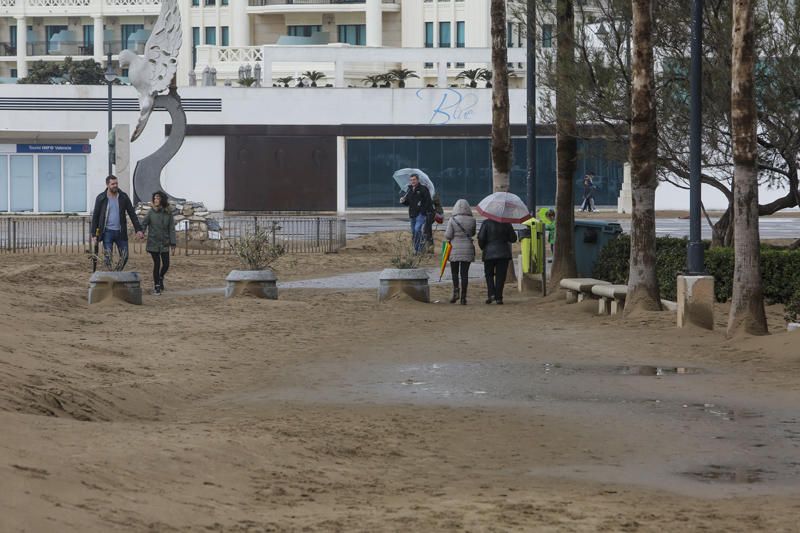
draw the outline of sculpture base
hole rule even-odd
[[[407,297],[413,300],[426,303],[430,303],[430,291],[428,281],[429,280],[427,271],[423,269],[385,269],[381,272],[379,280],[378,297],[379,302],[385,302],[403,296]]]
[[[227,285],[225,292],[225,299],[241,296],[252,296],[256,298],[278,300],[277,278],[272,270],[250,271],[245,271],[235,270],[230,272],[226,279]]]
[[[105,303],[123,302],[135,305],[142,305],[141,276],[136,272],[96,272],[91,275],[88,296],[88,301],[89,305]]]

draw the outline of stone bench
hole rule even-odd
[[[88,301],[89,305],[108,303],[112,304],[120,301],[135,305],[142,305],[142,300],[141,279],[138,273],[126,271],[113,271],[111,272],[99,271],[93,273],[90,279],[88,295]]]
[[[566,290],[566,303],[569,304],[580,302],[584,300],[586,296],[592,294],[592,288],[598,285],[610,285],[610,283],[608,282],[591,278],[565,278],[560,281],[560,287]]]
[[[595,285],[591,290],[592,294],[598,297],[598,314],[605,315],[615,315],[621,312],[624,308],[625,301],[627,294],[627,285]]]

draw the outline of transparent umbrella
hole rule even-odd
[[[524,202],[516,195],[512,193],[502,192],[496,192],[486,197],[478,204],[477,208],[478,212],[487,218],[498,222],[509,223],[519,223],[523,222],[531,217]]]
[[[435,188],[433,183],[429,177],[425,173],[418,169],[410,168],[406,168],[397,171],[393,174],[393,178],[398,185],[401,191],[405,191],[409,184],[409,179],[412,174],[416,174],[419,178],[421,184],[427,188],[432,198],[435,194]]]

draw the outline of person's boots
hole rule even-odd
[[[466,305],[467,303],[467,287],[466,285],[462,288],[460,296],[460,304],[462,305]]]
[[[460,292],[458,287],[454,285],[452,297],[450,300],[450,303],[453,304],[457,302],[458,301]]]

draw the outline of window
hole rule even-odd
[[[8,203],[8,156],[0,154],[0,212],[4,212],[9,210]]]
[[[312,33],[317,32],[321,32],[321,25],[291,25],[287,27],[287,35],[295,37],[311,37]]]
[[[549,24],[542,25],[542,44],[543,48],[552,48],[553,32],[553,26]]]
[[[54,36],[60,32],[69,29],[64,25],[46,25],[46,44],[45,42],[46,49],[46,53],[50,53],[52,45],[51,44],[51,40]]]
[[[216,27],[205,27],[205,45],[216,45]]]
[[[221,28],[221,45],[224,46],[229,46],[230,42],[230,33],[229,28],[228,26],[224,26],[222,27]]]
[[[18,71],[16,68],[12,68],[11,70],[10,68],[10,77],[15,79],[18,78]]]
[[[17,47],[17,26],[10,26],[9,29],[9,39],[10,45],[13,49]]]
[[[513,32],[513,23],[509,22],[508,21],[506,31],[507,29],[507,47],[510,48],[514,47]]]
[[[200,4],[200,0],[192,0],[192,6],[195,7],[199,6]]]
[[[451,47],[451,22],[439,22],[439,48],[447,48]]]
[[[200,27],[192,27],[192,63],[193,69],[196,65],[196,58],[197,60],[196,48],[200,43]]]
[[[338,43],[347,43],[353,45],[366,45],[366,24],[361,24],[359,25],[337,25],[338,37]]]
[[[15,212],[28,211],[33,211],[33,156],[23,155],[11,155],[10,160],[10,210]]]
[[[39,212],[61,212],[61,156],[57,155],[41,155],[38,159],[38,208]]]
[[[465,48],[465,21],[458,21],[456,24],[456,48]]]
[[[144,24],[121,24],[122,45],[123,49],[127,49],[129,46],[129,40],[132,35],[138,31],[144,29]]]
[[[66,212],[87,212],[87,160],[86,156],[63,156],[63,210]]]
[[[93,47],[94,43],[94,25],[83,25],[83,46],[88,47]]]
[[[215,6],[216,4],[215,0],[205,0],[205,5],[208,6]]]
[[[425,48],[432,48],[434,45],[434,29],[433,22],[425,22]]]
[[[228,6],[229,4],[229,0],[221,0],[221,5],[224,6]]]

